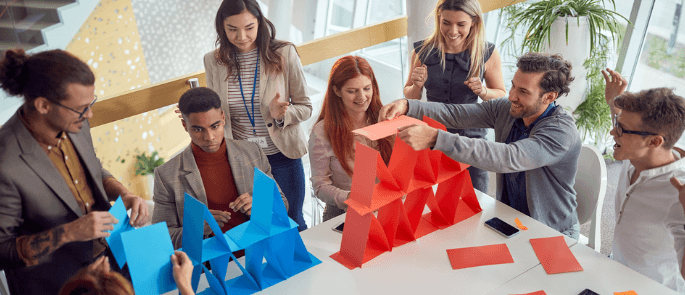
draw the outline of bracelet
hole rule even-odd
[[[484,87],[485,91],[485,93],[482,97],[478,96],[482,99],[486,96],[487,96],[488,92],[488,88],[486,87]]]

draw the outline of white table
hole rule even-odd
[[[345,219],[343,215],[300,233],[308,250],[323,262],[258,294],[458,294],[510,294],[531,292],[543,289],[549,294],[577,294],[587,287],[601,294],[614,294],[609,292],[636,290],[639,295],[650,294],[671,294],[667,288],[609,259],[568,237],[565,240],[585,270],[581,272],[551,275],[545,273],[530,244],[529,239],[558,236],[562,234],[476,190],[483,212],[443,230],[439,230],[410,243],[394,248],[392,252],[387,252],[364,264],[362,268],[350,270],[328,256],[339,251],[342,235],[330,229]],[[515,263],[452,270],[446,249],[495,244],[507,243]],[[496,216],[513,225],[517,216],[528,229],[511,238],[506,238],[484,226],[484,221]],[[235,263],[229,263],[227,280],[241,274]],[[200,292],[208,286],[203,277],[200,283]]]
[[[393,249],[364,264],[362,268],[350,270],[329,257],[333,253],[339,251],[342,235],[330,229],[345,219],[343,215],[302,232],[302,237],[307,248],[313,255],[322,260],[321,264],[265,290],[259,294],[394,294],[438,294],[442,293],[463,294],[484,294],[540,264],[529,242],[530,238],[560,236],[560,233],[530,218],[482,193],[477,193],[483,212],[448,228],[434,232],[415,241]],[[473,246],[488,245],[499,243],[507,243],[515,263],[452,270],[446,251],[448,249]],[[482,225],[485,221],[496,216],[513,225],[516,216],[530,229],[508,239]],[[237,267],[233,263],[229,267],[229,278],[240,274]],[[566,242],[570,246],[578,242],[566,237]]]
[[[678,293],[644,276],[582,244],[576,244],[570,248],[585,271],[579,272],[547,275],[542,266],[537,266],[511,281],[488,293],[488,295],[523,294],[543,290],[548,294],[571,294],[575,295],[587,288],[599,294],[612,294],[616,292],[622,292],[633,290],[640,295],[666,295]]]

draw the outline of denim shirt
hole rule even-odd
[[[502,202],[523,213],[530,216],[527,199],[525,175],[525,171],[520,171],[522,172],[505,173],[502,194]],[[554,104],[550,104],[546,110],[533,123],[526,127],[523,121],[523,119],[519,118],[514,121],[514,124],[505,142],[508,144],[528,137],[532,129],[537,122],[553,113],[557,106]]]

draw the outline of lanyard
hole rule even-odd
[[[242,80],[241,82],[240,72],[238,72],[238,77],[240,88],[241,95],[242,97],[247,114],[253,128],[253,133],[256,137],[255,121],[254,117],[253,117],[248,109],[243,91]],[[254,99],[256,87],[256,85],[259,69],[259,51],[257,48],[257,60],[254,77],[253,87],[251,100],[252,114],[254,114]],[[235,55],[236,61],[238,61],[237,54]]]

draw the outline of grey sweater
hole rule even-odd
[[[581,146],[581,140],[573,118],[560,107],[549,116],[536,123],[528,138],[508,144],[504,143],[508,136],[516,118],[510,115],[511,102],[505,97],[477,104],[468,104],[458,105],[424,102],[409,100],[408,116],[421,118],[425,115],[442,123],[448,128],[494,128],[496,142],[490,142],[483,139],[472,139],[443,131],[439,131],[434,149],[441,151],[454,160],[497,173],[497,199],[501,200],[501,194],[504,180],[503,173],[507,173],[525,171],[527,202],[531,217],[567,235],[578,221],[576,209],[576,193],[573,188]]]

